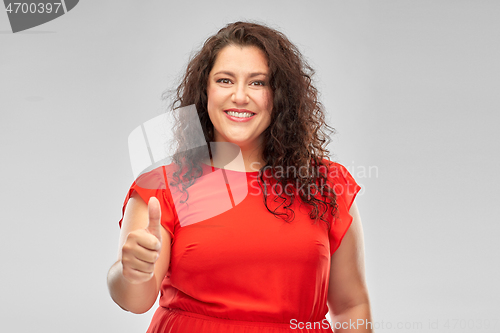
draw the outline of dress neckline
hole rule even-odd
[[[254,171],[250,172],[244,171],[239,171],[227,169],[223,169],[223,170],[231,172],[240,173],[244,173],[254,175],[256,175],[260,173],[260,171]],[[222,168],[215,167],[202,162],[201,163],[203,168],[210,169],[219,170]]]

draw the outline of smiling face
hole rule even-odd
[[[214,141],[219,142],[230,142],[239,146],[243,150],[258,150],[262,148],[262,134],[270,124],[272,105],[272,91],[269,85],[269,70],[265,54],[258,48],[254,46],[242,46],[229,45],[220,50],[209,76],[207,87],[208,102],[207,106],[210,119],[214,127]]]

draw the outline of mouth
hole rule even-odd
[[[245,109],[228,109],[223,111],[226,114],[227,118],[233,121],[238,122],[245,122],[249,121],[254,118],[254,116],[257,114],[253,112]]]
[[[227,109],[229,110],[224,110],[224,114],[225,113],[229,116],[237,118],[249,118],[253,117],[256,113],[253,112],[245,109]]]

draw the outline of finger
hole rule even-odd
[[[133,254],[133,256],[137,259],[145,262],[154,264],[158,259],[160,255],[158,251],[152,250],[143,247],[140,247],[136,248]]]
[[[155,197],[151,197],[148,203],[148,210],[149,220],[147,230],[153,235],[161,242],[161,225],[160,220],[161,222],[161,213],[160,204],[157,198]]]
[[[127,269],[123,271],[123,275],[126,280],[133,284],[137,284],[145,282],[151,279],[154,275],[154,273],[146,273],[133,269]]]
[[[155,266],[154,264],[148,263],[134,258],[129,261],[124,261],[123,264],[128,268],[126,269],[139,271],[148,274],[154,272]]]
[[[157,237],[153,235],[146,229],[139,229],[132,232],[127,236],[127,240],[122,248],[122,251],[129,253],[135,254],[138,249],[137,244],[142,248],[147,251],[153,251],[158,252],[161,248],[161,241]]]

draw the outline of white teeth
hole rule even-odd
[[[240,113],[242,112],[227,111],[227,113],[228,115],[240,118],[247,118],[253,116],[253,113],[246,112]]]

